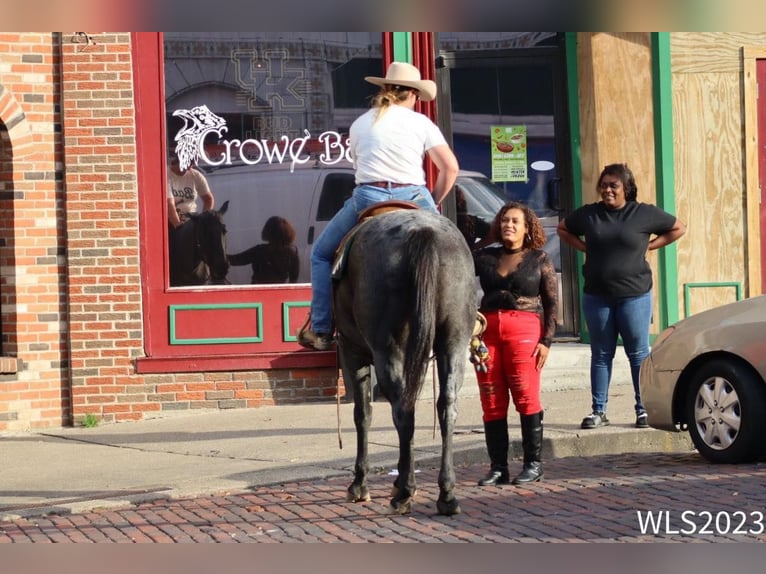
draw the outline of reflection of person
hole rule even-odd
[[[278,216],[272,216],[266,222],[262,230],[261,237],[265,243],[257,245],[239,253],[228,255],[229,263],[234,266],[251,264],[252,268],[252,284],[287,283],[296,283],[299,272],[299,261],[298,250],[294,243],[296,235],[294,228],[286,219]]]
[[[311,329],[303,328],[299,334],[299,343],[305,347],[320,350],[331,349],[333,328],[331,312],[331,267],[335,251],[346,233],[356,224],[359,214],[369,206],[387,200],[408,200],[434,212],[453,186],[458,170],[458,163],[439,128],[426,116],[413,110],[418,99],[430,101],[436,98],[436,83],[430,80],[422,80],[418,69],[408,63],[392,62],[385,77],[365,77],[366,81],[380,86],[380,91],[373,99],[372,108],[354,121],[349,131],[349,148],[355,168],[355,187],[352,195],[333,218],[314,244],[311,259],[312,300],[311,309]],[[438,176],[432,193],[427,190],[423,162],[426,152],[438,169]]]
[[[188,219],[188,215],[198,210],[197,197],[201,199],[204,211],[212,210],[214,206],[214,197],[202,172],[193,167],[181,171],[178,158],[174,153],[170,155],[170,168],[168,173],[167,201],[168,205],[168,220],[172,228],[176,228]]]
[[[633,174],[626,164],[606,165],[599,177],[597,187],[602,201],[580,207],[560,222],[557,231],[561,239],[586,255],[583,271],[584,279],[583,312],[590,338],[591,356],[590,372],[592,397],[592,413],[583,419],[581,427],[587,429],[609,424],[606,413],[609,386],[618,337],[622,337],[625,351],[629,360],[635,396],[636,428],[648,428],[647,416],[640,397],[639,380],[640,365],[649,352],[649,330],[652,313],[652,271],[646,259],[647,250],[655,250],[674,242],[685,233],[686,228],[676,217],[653,205],[637,202],[637,188]]]
[[[543,475],[541,460],[543,429],[543,415],[540,394],[541,370],[545,364],[555,331],[558,303],[558,281],[552,261],[542,248],[546,242],[546,234],[536,214],[524,204],[512,201],[501,208],[494,220],[490,235],[502,244],[489,246],[474,252],[475,267],[483,293],[480,310],[488,322],[482,338],[490,354],[486,372],[477,371],[486,442],[491,464],[489,472],[478,484],[483,486],[509,483],[508,458],[509,440],[508,423],[509,393],[520,416],[524,460],[522,471],[511,481],[516,484],[538,481]]]

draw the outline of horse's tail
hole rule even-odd
[[[403,255],[409,267],[409,288],[413,309],[409,324],[409,333],[403,367],[404,376],[403,407],[413,408],[423,383],[427,369],[429,357],[433,347],[436,320],[437,276],[439,268],[439,254],[436,248],[436,232],[429,228],[420,228],[410,232]]]

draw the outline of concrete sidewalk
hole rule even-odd
[[[331,402],[319,404],[287,405],[245,410],[188,412],[150,420],[89,428],[61,428],[29,433],[0,433],[0,520],[112,507],[148,500],[250,490],[258,486],[344,475],[351,477],[356,446],[352,404]],[[580,421],[590,410],[587,345],[561,344],[554,346],[544,373],[542,397],[546,415],[543,460],[558,457],[641,452],[692,451],[689,435],[634,428],[633,392],[624,355],[617,356],[608,409],[611,426],[592,430],[580,430]],[[456,464],[472,464],[487,461],[475,374],[469,370],[459,395],[459,413],[454,441]],[[387,402],[374,402],[369,461],[375,472],[390,472],[397,467],[398,445]],[[434,431],[435,413],[430,373],[416,408],[416,463],[421,467],[438,465],[440,454],[439,430]],[[522,454],[517,416],[510,415],[511,456],[516,459]]]

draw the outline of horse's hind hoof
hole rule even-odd
[[[401,491],[399,487],[395,482],[391,490],[390,495],[392,499],[396,499],[400,497]],[[412,493],[411,498],[414,498],[417,494],[417,489],[415,489]]]
[[[389,508],[391,514],[405,515],[411,513],[412,507],[412,498],[408,498],[403,500],[391,500]]]
[[[348,488],[346,496],[346,502],[369,502],[371,499],[368,489],[365,487],[361,487],[353,485]]]
[[[438,514],[445,516],[449,516],[456,515],[461,513],[461,509],[458,502],[454,497],[451,501],[446,501],[440,498],[436,502]]]

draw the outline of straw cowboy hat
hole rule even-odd
[[[366,81],[379,86],[389,85],[393,85],[413,88],[419,91],[419,98],[423,101],[431,101],[435,99],[437,90],[435,81],[429,80],[423,80],[418,69],[410,64],[401,62],[393,62],[389,65],[385,78],[372,76],[368,76],[364,78]]]

